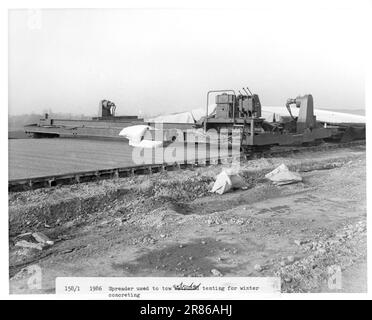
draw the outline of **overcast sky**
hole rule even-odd
[[[185,10],[157,9],[152,10],[98,9],[94,10],[80,9],[31,11],[27,10],[15,10],[9,12],[9,114],[40,112],[49,108],[56,112],[83,113],[91,115],[97,113],[99,100],[108,99],[116,102],[118,114],[137,114],[141,112],[148,115],[181,111],[204,107],[206,102],[206,92],[211,89],[239,89],[243,86],[248,86],[259,95],[263,105],[284,105],[287,98],[307,93],[313,94],[316,107],[336,109],[364,109],[364,62],[365,24],[362,7],[355,6],[351,9],[308,7],[304,9],[286,7],[261,10],[249,9],[189,9]]]

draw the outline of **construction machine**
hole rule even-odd
[[[318,122],[314,114],[313,99],[312,95],[308,94],[291,99],[288,99],[286,105],[289,112],[287,117],[282,117],[279,122],[274,121],[270,122],[266,121],[262,116],[262,108],[258,94],[254,94],[247,88],[243,88],[244,94],[240,90],[238,94],[233,90],[213,90],[208,92],[207,97],[207,114],[197,123],[197,127],[203,127],[205,132],[211,129],[215,129],[220,133],[222,129],[235,130],[240,130],[241,151],[251,152],[254,148],[255,150],[269,148],[274,145],[288,145],[308,143],[319,141],[323,139],[330,138],[335,131],[333,127],[325,127],[323,123]],[[215,100],[215,110],[210,114],[208,108],[211,93],[216,93]],[[299,109],[298,116],[294,117],[291,111],[292,104]]]
[[[99,115],[98,117],[102,119],[115,117],[116,106],[114,102],[104,99],[105,100],[101,100],[99,104]]]

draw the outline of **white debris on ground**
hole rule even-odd
[[[281,165],[269,173],[265,175],[265,177],[273,182],[273,184],[278,185],[282,185],[300,182],[302,181],[302,177],[299,173],[290,171],[286,165],[285,164],[281,164]]]
[[[43,250],[44,246],[42,245],[44,244],[38,243],[29,242],[25,240],[20,240],[14,245],[17,247],[27,248],[32,249]]]
[[[32,233],[28,232],[30,233],[25,233],[17,237],[19,238],[23,238],[23,239],[16,242],[14,246],[18,247],[31,249],[42,250],[46,247],[54,245],[54,241],[50,240],[46,235],[40,232],[36,232]],[[32,240],[36,240],[38,242],[32,242]]]
[[[32,235],[36,241],[43,244],[52,245],[55,243],[49,239],[46,235],[40,232],[34,232]]]
[[[218,277],[222,277],[223,275],[220,271],[216,269],[212,269],[211,272],[213,275],[214,276]]]
[[[225,169],[218,175],[214,184],[211,191],[213,193],[223,194],[227,192],[232,189],[244,188],[245,184],[243,178],[237,173],[236,173],[232,170]]]

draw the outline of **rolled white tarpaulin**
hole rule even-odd
[[[144,139],[145,135],[148,130],[156,130],[156,129],[150,126],[146,125],[134,125],[136,126],[132,126],[124,128],[120,131],[119,135],[124,137],[129,140],[129,145],[134,147],[145,148],[155,148],[161,146],[163,143],[163,141],[156,141]]]

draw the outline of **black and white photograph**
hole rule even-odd
[[[27,298],[48,296],[79,299],[152,300],[207,299],[216,301],[216,305],[192,307],[181,310],[186,315],[232,315],[231,306],[217,304],[219,299],[255,300],[258,295],[270,297],[324,294],[332,298],[368,293],[367,236],[366,114],[367,108],[367,66],[371,1],[274,1],[188,5],[131,5],[120,7],[70,7],[66,5],[29,8],[9,5],[6,11],[8,22],[7,84],[8,118],[3,154],[8,157],[7,173],[8,191],[2,198],[6,250],[2,260],[7,260],[9,297]],[[144,305],[139,314],[173,316],[181,311]]]

